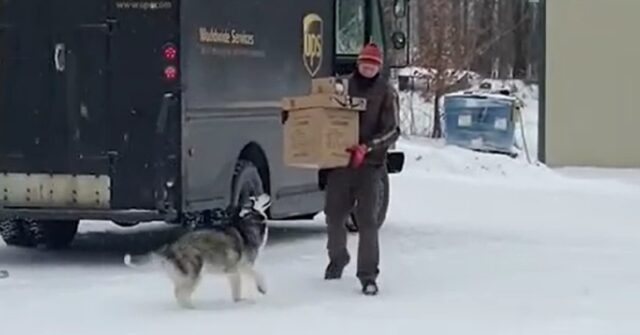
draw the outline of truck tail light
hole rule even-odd
[[[164,44],[161,50],[163,59],[165,64],[163,74],[166,80],[170,81],[174,81],[178,76],[178,68],[176,63],[178,56],[178,49],[175,44],[169,42]]]
[[[164,71],[164,75],[167,80],[173,80],[177,78],[178,72],[177,68],[175,66],[171,65],[169,66],[167,66]]]
[[[177,54],[178,52],[176,46],[171,43],[167,43],[163,48],[162,52],[163,54],[164,59],[168,61],[173,61],[177,58]]]

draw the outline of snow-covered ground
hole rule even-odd
[[[328,283],[321,280],[325,264],[325,232],[321,214],[314,222],[274,223],[272,238],[260,265],[268,280],[269,295],[238,304],[231,303],[225,279],[208,277],[195,295],[196,310],[181,310],[173,301],[170,283],[159,272],[127,269],[121,262],[124,252],[144,249],[171,239],[174,232],[160,224],[128,230],[97,222],[85,223],[72,251],[54,253],[21,250],[0,246],[0,269],[6,268],[12,275],[0,281],[0,334],[93,334],[355,334],[639,334],[638,311],[640,307],[640,205],[640,172],[631,170],[620,174],[609,171],[567,169],[556,171],[499,156],[483,155],[422,140],[402,140],[398,146],[409,154],[406,171],[392,177],[392,200],[388,219],[381,233],[382,257],[379,297],[360,296],[353,262],[342,281]],[[355,250],[358,236],[351,236],[351,250]]]
[[[326,263],[323,215],[306,222],[273,222],[270,242],[259,265],[267,279],[269,295],[262,297],[247,289],[250,300],[239,304],[231,303],[225,278],[207,277],[195,295],[196,310],[181,310],[174,302],[169,280],[158,271],[127,269],[122,262],[124,253],[147,250],[175,237],[176,229],[160,223],[127,229],[100,222],[84,222],[72,250],[57,253],[9,248],[0,243],[0,270],[10,270],[10,278],[0,279],[0,334],[68,335],[73,334],[294,334],[534,334],[639,334],[640,328],[636,310],[640,309],[640,187],[640,170],[609,170],[582,168],[550,169],[540,164],[528,164],[525,158],[511,159],[504,156],[481,154],[426,139],[406,137],[397,146],[408,155],[405,172],[391,177],[392,194],[388,219],[381,232],[381,295],[375,298],[360,295],[353,262],[347,269],[344,280],[330,283],[321,280]],[[535,159],[537,139],[537,88],[517,82],[493,81],[494,86],[515,86],[518,97],[525,102],[525,133]],[[401,94],[404,122],[413,114],[417,134],[428,129],[433,106],[407,94]],[[357,234],[349,239],[355,257]]]

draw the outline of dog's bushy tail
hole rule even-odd
[[[153,258],[152,253],[145,253],[147,254],[136,255],[126,254],[124,257],[124,264],[129,267],[136,267],[146,265],[152,262]]]
[[[0,270],[0,279],[8,278],[9,276],[9,272],[6,270]]]
[[[143,266],[148,265],[158,264],[158,262],[164,258],[162,250],[164,250],[164,246],[161,250],[155,250],[147,253],[135,255],[129,254],[124,255],[124,264],[129,267],[134,268]]]

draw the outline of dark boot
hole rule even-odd
[[[370,296],[374,296],[378,294],[379,290],[379,289],[375,281],[376,280],[363,280],[362,282],[361,280],[362,288],[362,293],[365,295]]]
[[[347,266],[350,261],[350,257],[348,255],[344,260],[334,261],[330,261],[325,271],[325,280],[334,280],[341,279],[343,272],[344,268]]]

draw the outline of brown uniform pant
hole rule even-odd
[[[330,260],[339,264],[345,264],[349,258],[347,247],[347,231],[345,225],[355,205],[355,215],[359,230],[359,238],[357,272],[357,277],[361,280],[375,280],[379,273],[379,242],[377,216],[377,203],[378,181],[383,173],[387,173],[383,166],[375,166],[365,165],[358,169],[342,168],[332,170],[327,176],[325,211],[328,234],[327,248]]]

